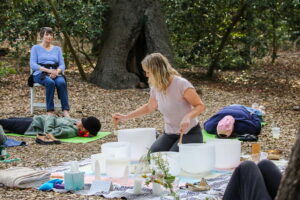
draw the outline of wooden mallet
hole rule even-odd
[[[113,120],[114,126],[114,135],[117,135],[118,127],[118,122],[114,121]]]
[[[184,132],[183,130],[180,130],[180,136],[179,143],[177,144],[182,144],[182,140]]]

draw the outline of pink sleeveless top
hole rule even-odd
[[[193,109],[193,106],[184,99],[183,95],[186,89],[190,88],[194,88],[192,84],[187,80],[181,77],[175,76],[171,83],[167,89],[166,94],[153,87],[151,88],[150,93],[150,97],[156,99],[158,106],[158,110],[163,114],[164,120],[164,125],[165,133],[170,134],[179,134],[180,130],[180,123],[185,115]],[[196,118],[192,119],[188,128],[185,132],[186,133],[195,126],[199,123],[197,116]]]

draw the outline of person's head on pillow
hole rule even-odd
[[[76,125],[79,130],[79,136],[85,137],[85,135],[87,135],[91,137],[96,136],[98,135],[96,134],[100,131],[101,127],[101,124],[99,120],[95,117],[91,116],[92,117],[83,118],[79,121],[76,122]]]
[[[231,136],[232,136],[234,125],[235,119],[230,115],[228,115],[224,117],[218,122],[217,129],[217,131],[218,137],[227,138]]]

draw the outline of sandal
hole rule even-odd
[[[50,141],[51,139],[53,143],[56,144],[61,144],[61,141],[56,139],[52,134],[46,134],[46,136]]]
[[[238,140],[243,141],[251,141],[249,142],[253,141],[257,141],[258,139],[259,138],[255,135],[247,134],[242,134],[244,135],[239,135],[238,138]]]
[[[51,145],[55,143],[52,141],[46,141],[39,138],[35,138],[37,139],[35,140],[37,144],[46,145]]]

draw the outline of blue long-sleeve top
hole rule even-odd
[[[30,66],[34,73],[33,74],[34,76],[42,72],[39,70],[41,66],[38,64],[59,64],[58,69],[61,69],[63,73],[65,69],[64,57],[63,59],[63,57],[61,48],[57,46],[52,46],[54,47],[50,50],[47,50],[43,47],[41,45],[37,44],[38,45],[34,45],[31,49],[30,60]]]
[[[210,133],[213,134],[217,134],[217,126],[220,120],[224,117],[228,115],[230,115],[235,119],[234,128],[233,132],[237,135],[240,135],[248,133],[249,134],[256,135],[260,134],[261,128],[261,119],[257,114],[253,112],[248,110],[250,108],[240,105],[231,105],[225,107],[220,110],[206,121],[204,124],[204,129]]]

